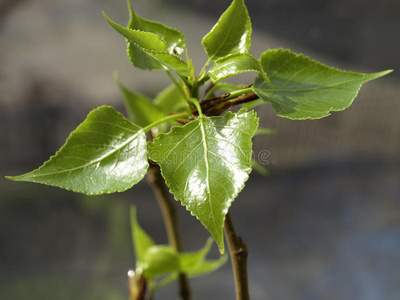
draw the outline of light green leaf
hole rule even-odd
[[[267,176],[269,173],[269,171],[262,165],[258,162],[257,161],[253,161],[252,166],[253,170],[260,174],[264,176]]]
[[[180,262],[181,272],[185,273],[189,276],[193,277],[194,276],[198,276],[206,274],[214,271],[223,265],[227,261],[228,255],[225,255],[215,260],[207,260],[205,259],[208,253],[210,252],[213,240],[212,238],[208,239],[206,244],[201,250],[193,252],[180,254]]]
[[[160,107],[166,112],[180,112],[186,109],[187,107],[187,101],[186,99],[178,89],[177,85],[172,84],[157,94],[156,98],[154,99],[154,103]]]
[[[228,255],[226,254],[215,260],[206,260],[201,264],[197,266],[192,268],[188,274],[191,277],[199,276],[210,273],[215,271],[225,264],[226,263],[228,259]]]
[[[146,277],[152,278],[156,276],[165,274],[173,272],[179,272],[180,267],[179,262],[179,253],[169,246],[163,245],[155,245],[148,248],[144,255],[143,261],[138,267],[143,269],[143,273],[144,273]]]
[[[131,225],[132,239],[135,253],[136,263],[138,265],[142,265],[145,261],[146,253],[150,247],[154,246],[155,244],[151,237],[141,228],[137,220],[136,207],[131,205],[130,215]]]
[[[111,20],[103,13],[104,16],[111,26],[122,35],[125,37],[128,43],[128,55],[132,63],[139,68],[151,70],[164,70],[171,69],[184,76],[188,76],[191,74],[191,70],[187,63],[182,60],[179,56],[169,53],[166,42],[159,36],[153,33],[140,31],[141,30],[134,30],[123,27]]]
[[[255,135],[267,135],[276,134],[277,132],[278,131],[266,128],[258,128],[256,131]]]
[[[231,204],[243,187],[251,170],[252,137],[258,127],[258,119],[254,111],[246,112],[242,109],[236,114],[229,112],[225,116],[213,117],[200,117],[182,127],[173,127],[168,134],[160,134],[153,142],[148,145],[150,158],[161,166],[161,170],[166,182],[176,199],[180,200],[192,214],[196,216],[210,232],[219,246],[220,252],[224,253],[223,231],[224,219]]]
[[[123,27],[109,19],[103,11],[104,16],[110,25],[118,32],[122,35],[130,42],[137,45],[144,50],[149,51],[167,51],[167,47],[166,43],[162,38],[157,35],[153,33],[136,30],[131,29]]]
[[[279,116],[291,119],[317,119],[330,115],[330,111],[340,111],[350,106],[362,85],[366,82],[383,76],[391,72],[391,70],[370,74],[365,74],[343,71],[329,67],[302,55],[294,53],[289,50],[277,49],[264,52],[261,57],[261,64],[264,70],[268,75],[274,87],[273,89],[262,77],[257,77],[254,84],[254,90],[257,95],[265,101],[271,103]]]
[[[146,52],[149,54],[159,60],[161,64],[162,64],[168,69],[174,70],[177,73],[181,75],[186,77],[190,75],[191,74],[191,70],[188,64],[179,57],[179,56],[165,52],[149,51],[151,52]]]
[[[237,53],[246,53],[249,51],[251,44],[251,36],[252,30],[250,18],[247,9],[243,0],[233,0],[232,4],[229,7],[222,15],[210,32],[203,38],[202,43],[208,56],[212,59],[216,59]]]
[[[127,2],[130,14],[130,18],[127,28],[131,29],[154,33],[160,37],[166,42],[169,54],[181,54],[185,50],[186,46],[185,39],[181,32],[173,28],[167,26],[161,23],[143,18],[138,15],[133,9],[130,0],[127,0]]]
[[[231,76],[246,72],[256,72],[262,74],[264,77],[263,71],[258,61],[254,57],[249,54],[245,53],[241,53],[237,54],[233,54],[215,61],[215,65],[209,70],[209,74],[211,79],[214,83]]]
[[[7,178],[17,181],[26,181],[40,183],[55,186],[90,195],[125,191],[137,183],[145,176],[148,166],[146,147],[146,137],[141,128],[127,120],[110,106],[102,106],[90,112],[86,120],[71,133],[63,147],[53,156],[39,168],[27,174]]]
[[[166,114],[162,109],[152,102],[152,100],[143,95],[139,94],[129,90],[121,84],[117,76],[115,76],[115,80],[122,92],[125,106],[130,117],[132,121],[142,127],[144,127],[160,119],[166,115]]]
[[[205,258],[210,251],[212,246],[213,240],[212,238],[209,238],[206,243],[204,247],[198,251],[182,253],[180,255],[180,263],[181,271],[188,274],[192,268],[196,267],[200,265],[204,262]]]

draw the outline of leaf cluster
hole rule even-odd
[[[224,253],[223,229],[225,217],[231,204],[242,189],[254,164],[251,159],[252,141],[258,126],[258,118],[254,111],[243,108],[236,113],[226,112],[237,105],[249,108],[255,104],[270,103],[279,116],[295,120],[306,119],[317,119],[328,116],[331,111],[342,111],[352,103],[362,84],[391,72],[391,70],[370,74],[365,74],[338,70],[286,49],[272,49],[265,51],[258,60],[250,54],[252,27],[248,12],[243,0],[234,0],[215,25],[203,38],[202,45],[209,58],[200,72],[196,72],[187,51],[185,38],[181,32],[163,24],[140,17],[133,9],[128,0],[130,19],[126,27],[117,24],[104,14],[105,18],[114,29],[125,38],[129,60],[136,67],[146,70],[161,70],[166,72],[173,84],[160,92],[154,100],[126,88],[116,76],[116,81],[121,90],[130,119],[124,117],[110,106],[102,106],[90,112],[86,120],[73,131],[63,147],[41,167],[29,173],[9,178],[18,181],[28,181],[52,185],[91,195],[126,191],[141,180],[147,172],[149,159],[160,165],[162,173],[171,192],[209,231],[218,245],[220,252]],[[141,267],[150,276],[158,275],[161,271],[176,272],[185,265],[184,260],[169,248],[156,248],[148,238],[142,237],[140,242],[146,246],[146,253],[136,247]],[[239,86],[230,85],[223,80],[244,72],[252,72],[256,74],[254,82]],[[158,257],[171,256],[165,270],[152,269],[152,251],[156,252]],[[201,98],[200,93],[204,84],[210,84]],[[145,132],[151,132],[151,141],[147,141]],[[188,274],[193,271],[180,269]]]

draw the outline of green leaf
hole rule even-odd
[[[207,35],[203,38],[202,43],[208,56],[212,59],[216,59],[237,53],[246,53],[249,51],[251,44],[251,36],[252,30],[250,18],[247,9],[243,0],[233,0],[232,4],[229,7],[221,16],[217,23]]]
[[[162,108],[165,112],[180,112],[186,109],[187,107],[187,101],[186,99],[178,89],[177,85],[172,84],[157,94],[156,98],[154,99],[154,103],[158,106]]]
[[[136,263],[138,265],[142,265],[145,261],[146,253],[150,247],[154,246],[155,244],[151,237],[141,228],[137,220],[136,206],[131,205],[130,215],[131,225],[132,239],[135,253]]]
[[[168,69],[174,70],[174,71],[183,76],[189,76],[191,73],[191,69],[188,64],[179,57],[179,56],[165,52],[162,52],[150,51],[149,54],[159,60],[161,64],[162,64]]]
[[[191,74],[191,70],[187,63],[182,60],[179,56],[169,53],[166,42],[159,36],[153,33],[140,31],[141,30],[134,30],[123,27],[111,20],[103,13],[104,16],[111,26],[122,35],[124,36],[129,43],[128,48],[128,55],[132,63],[139,68],[151,70],[166,70],[171,69],[184,76],[188,76]]]
[[[122,92],[125,106],[130,117],[132,121],[142,127],[144,127],[160,119],[166,115],[166,114],[162,109],[152,102],[152,100],[143,95],[129,90],[121,84],[117,76],[115,76],[115,80]]]
[[[267,135],[276,134],[277,132],[278,131],[266,128],[258,128],[256,131],[255,135]]]
[[[137,183],[145,176],[148,166],[146,147],[146,137],[141,128],[127,120],[110,106],[102,106],[90,112],[86,120],[71,133],[63,147],[53,156],[39,168],[27,174],[7,178],[17,181],[26,181],[40,183],[55,186],[90,195],[125,191]]]
[[[231,204],[243,187],[251,170],[252,137],[258,127],[258,119],[254,111],[246,112],[242,109],[236,114],[229,112],[225,116],[213,117],[200,117],[182,127],[173,127],[168,134],[160,134],[153,142],[148,145],[150,158],[161,166],[161,170],[167,184],[177,200],[181,201],[191,213],[197,217],[213,236],[219,246],[220,252],[224,253],[223,232],[223,227],[225,216]]]
[[[343,71],[329,67],[316,61],[302,55],[294,53],[289,50],[278,49],[265,51],[261,57],[261,64],[264,70],[268,75],[274,87],[273,89],[262,77],[257,77],[254,84],[254,90],[256,94],[266,102],[271,103],[279,116],[291,119],[317,119],[330,115],[330,111],[340,111],[350,106],[362,85],[366,82],[383,76],[391,72],[391,70],[370,74],[365,74]]]
[[[161,23],[146,19],[139,16],[133,9],[130,0],[127,0],[127,2],[130,14],[130,18],[127,28],[131,29],[154,33],[160,37],[166,42],[168,51],[171,54],[182,54],[186,47],[186,42],[184,37],[181,32],[173,28],[167,26]]]
[[[260,174],[260,175],[265,176],[269,175],[269,171],[262,165],[258,162],[257,161],[253,161],[252,166],[253,170]]]
[[[197,266],[192,268],[188,274],[190,277],[199,276],[213,272],[218,269],[227,262],[229,256],[225,254],[218,259],[214,260],[207,260],[205,261],[201,264]]]
[[[143,269],[143,273],[144,273],[146,277],[152,278],[156,276],[173,272],[179,272],[180,268],[179,261],[179,253],[169,246],[161,245],[156,245],[149,247],[145,253],[143,263],[137,266]]]
[[[130,42],[138,46],[144,50],[149,51],[167,51],[167,47],[166,43],[162,38],[155,34],[150,32],[146,32],[138,30],[135,30],[123,27],[109,19],[103,11],[104,16],[110,25],[118,32],[122,35]]]
[[[180,255],[180,261],[181,271],[188,274],[192,268],[196,267],[200,265],[204,262],[205,258],[210,251],[212,246],[213,240],[212,238],[209,238],[206,243],[204,247],[198,251],[182,253]]]
[[[240,53],[238,54],[233,54],[215,61],[215,65],[209,70],[209,74],[211,79],[214,83],[231,76],[246,72],[256,72],[264,75],[261,67],[259,62],[255,58],[249,54],[243,53],[245,54]]]
[[[193,252],[180,254],[180,264],[181,272],[185,273],[190,276],[198,276],[206,274],[214,271],[223,265],[227,260],[228,256],[226,254],[218,259],[214,260],[207,260],[205,259],[208,253],[210,252],[213,240],[211,238],[208,239],[206,244],[201,250]]]

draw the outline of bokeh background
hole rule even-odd
[[[268,153],[262,158],[271,175],[265,177],[253,172],[248,183],[231,208],[238,232],[244,237],[250,250],[249,271],[252,299],[400,300],[400,91],[398,70],[400,66],[400,2],[392,0],[334,0],[327,1],[272,0],[264,1],[246,0],[254,27],[252,53],[257,57],[268,48],[285,47],[340,68],[363,72],[396,69],[389,76],[367,84],[349,109],[321,120],[309,121],[292,121],[276,117],[271,107],[264,105],[257,108],[262,126],[277,130],[278,135],[260,136],[254,139],[255,153]],[[129,18],[124,0],[0,0],[0,299],[11,300],[81,299],[112,300],[127,299],[126,273],[134,264],[129,228],[128,211],[130,203],[137,206],[141,225],[160,243],[166,243],[166,236],[157,204],[145,180],[126,193],[89,197],[46,186],[8,181],[3,176],[20,174],[38,167],[63,144],[66,137],[85,117],[91,109],[103,104],[113,105],[124,112],[120,94],[112,79],[112,71],[118,71],[122,82],[130,88],[151,96],[170,83],[165,73],[135,70],[126,58],[124,41],[103,19],[100,12],[104,9],[112,19],[124,25]],[[187,39],[189,53],[199,69],[207,58],[199,42],[229,4],[230,0],[132,0],[133,6],[140,15],[163,22],[182,31]],[[234,299],[232,274],[229,263],[208,277],[193,279],[192,286],[197,299]],[[209,234],[177,202],[185,250],[195,250],[203,245]],[[171,284],[155,299],[176,299],[176,285]],[[251,83],[250,77],[240,76],[240,81]],[[210,258],[219,257],[215,248]]]

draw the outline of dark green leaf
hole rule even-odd
[[[115,79],[122,92],[125,106],[130,117],[132,121],[142,127],[144,127],[160,119],[166,115],[166,114],[162,109],[152,102],[152,100],[143,95],[131,91],[122,85],[117,76],[115,76]]]
[[[217,23],[207,35],[203,38],[202,43],[208,56],[212,59],[216,59],[237,53],[246,53],[249,51],[251,44],[251,36],[252,30],[250,18],[246,7],[243,0],[233,0],[232,4],[229,7],[221,16]]]
[[[209,70],[209,74],[211,79],[214,83],[231,76],[246,72],[256,72],[262,74],[264,74],[259,62],[253,57],[249,54],[243,53],[245,54],[240,53],[238,54],[234,54],[220,59],[216,61],[214,66]]]
[[[257,77],[255,81],[254,88],[255,93],[265,101],[271,103],[278,115],[284,117],[292,119],[318,119],[329,115],[331,111],[340,111],[350,106],[362,85],[366,82],[383,76],[391,72],[391,70],[370,74],[365,74],[343,71],[329,67],[302,55],[294,53],[289,50],[278,49],[265,51],[261,57],[261,64],[264,70],[268,75],[274,87],[273,89],[262,77]]]
[[[169,54],[182,54],[186,47],[185,37],[177,30],[169,27],[161,23],[146,19],[141,17],[133,10],[130,0],[127,0],[127,2],[130,14],[130,20],[127,27],[131,29],[154,33],[160,37],[166,42]]]
[[[225,216],[231,204],[243,187],[251,168],[252,138],[258,126],[258,119],[254,111],[246,112],[242,110],[236,114],[229,112],[225,116],[215,117],[200,117],[182,127],[173,127],[168,134],[161,134],[148,146],[150,158],[160,164],[163,175],[171,191],[192,214],[196,216],[211,233],[219,246],[220,252],[224,253],[223,232],[222,232]]]
[[[146,148],[146,137],[141,128],[127,120],[110,106],[102,106],[90,112],[86,119],[76,130],[71,133],[64,146],[41,167],[27,174],[8,178],[17,181],[26,181],[47,184],[90,195],[125,191],[137,183],[145,176],[148,166]]]

